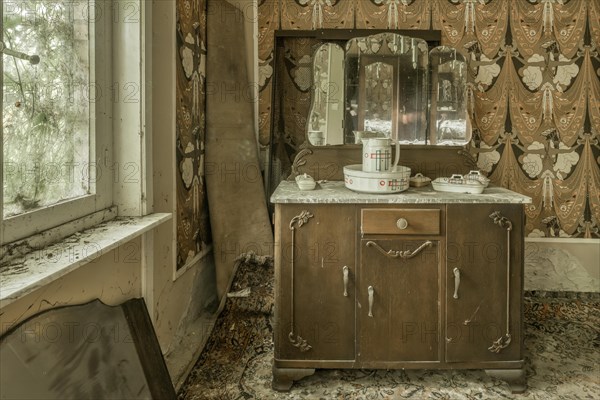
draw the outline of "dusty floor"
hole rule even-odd
[[[530,293],[525,299],[525,344],[526,370],[529,388],[524,395],[511,395],[506,383],[488,377],[483,371],[387,370],[318,370],[315,375],[297,382],[289,393],[274,392],[271,388],[271,364],[273,356],[272,328],[273,292],[273,266],[248,264],[240,267],[231,290],[238,290],[251,286],[252,290],[250,297],[229,299],[201,356],[179,393],[179,400],[212,399],[392,399],[398,398],[475,399],[519,398],[536,399],[600,399],[600,298],[595,295],[578,298],[559,298]]]

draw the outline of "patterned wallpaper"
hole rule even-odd
[[[304,140],[303,134],[310,100],[304,81],[312,47],[309,40],[297,40],[281,54],[278,64],[274,64],[274,29],[372,28],[377,29],[436,29],[442,31],[442,44],[456,47],[468,59],[470,71],[468,93],[474,133],[470,150],[477,155],[478,165],[496,184],[533,197],[533,203],[526,208],[526,231],[529,236],[562,237],[600,237],[600,0],[259,0],[260,144],[269,145],[272,107],[284,107],[285,121],[279,122],[273,145],[283,164],[295,152]],[[291,81],[275,96],[278,103],[271,105],[273,71],[276,65],[285,65],[284,80]]]
[[[177,171],[176,181],[177,235],[177,269],[187,265],[211,242],[204,174],[205,103],[206,28],[207,0],[177,0],[177,28],[176,35],[178,54],[176,76],[176,149]]]

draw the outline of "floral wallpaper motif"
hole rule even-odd
[[[477,155],[479,168],[488,174],[492,182],[532,197],[533,203],[526,208],[526,231],[529,236],[564,237],[600,237],[600,100],[600,0],[265,0],[259,3],[259,28],[262,38],[259,44],[262,67],[272,75],[275,65],[281,67],[287,80],[273,97],[277,101],[274,107],[283,107],[286,121],[275,121],[274,149],[284,169],[304,139],[306,96],[302,65],[310,62],[311,46],[296,43],[299,39],[289,40],[277,65],[273,59],[273,32],[277,29],[355,28],[360,29],[439,29],[442,33],[442,44],[456,47],[468,59],[470,72],[468,93],[474,133],[471,148]],[[272,82],[261,86],[261,120],[270,121]],[[261,145],[269,145],[271,125],[261,124]]]
[[[352,28],[354,24],[354,9],[352,0],[281,0],[281,23],[282,29],[316,29],[339,28]]]
[[[424,1],[396,0],[372,0],[362,1],[358,0],[355,2],[356,12],[356,28],[361,29],[367,29],[371,28],[382,29],[429,29],[431,12],[430,14],[431,3]]]
[[[258,52],[259,86],[260,90],[259,95],[259,143],[264,146],[269,145],[271,126],[271,104],[273,67],[274,47],[274,31],[280,29],[279,16],[279,0],[259,0],[258,5]]]
[[[176,183],[177,203],[177,269],[181,268],[192,260],[211,242],[204,175],[205,102],[206,50],[206,0],[177,0],[177,28],[176,35],[178,54],[177,60],[176,117],[176,149],[177,171]]]

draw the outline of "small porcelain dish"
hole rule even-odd
[[[388,194],[401,192],[407,190],[409,186],[410,168],[403,166],[395,166],[392,170],[385,172],[370,172],[362,171],[362,164],[347,165],[343,169],[345,186],[349,189],[358,192],[378,194]]]
[[[313,177],[305,173],[306,174],[296,176],[295,180],[300,190],[311,190],[315,189],[316,185],[316,183]]]
[[[457,174],[453,174],[450,178],[446,177],[436,178],[432,183],[433,189],[437,191],[458,193],[477,194],[482,193],[485,187],[482,183],[474,179],[465,179],[464,175]]]
[[[428,185],[432,182],[430,178],[425,176],[421,173],[417,173],[412,177],[410,179],[410,186],[415,187],[423,187]]]

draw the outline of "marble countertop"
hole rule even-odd
[[[346,188],[343,181],[319,182],[314,190],[303,191],[299,189],[296,183],[291,181],[282,181],[270,198],[271,203],[333,203],[356,204],[428,204],[435,203],[439,204],[454,203],[531,203],[531,198],[501,187],[490,186],[480,194],[473,194],[440,192],[433,190],[431,185],[421,188],[410,188],[406,191],[394,194],[371,194],[354,192]]]

